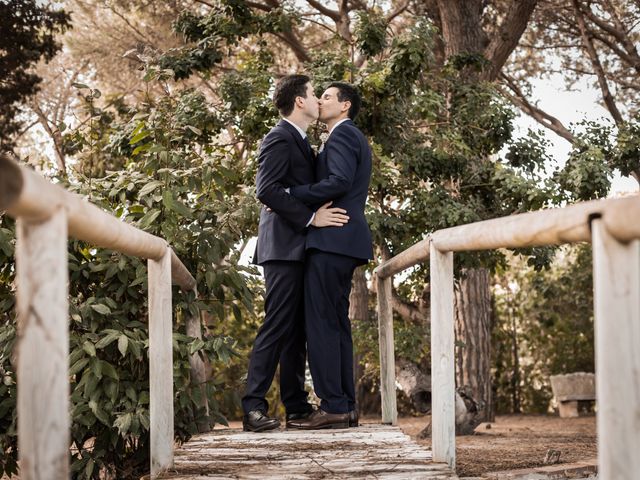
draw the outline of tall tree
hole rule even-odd
[[[111,104],[109,111],[124,109],[141,96],[166,95],[189,86],[198,88],[222,126],[221,133],[197,149],[202,156],[216,147],[226,148],[238,181],[251,185],[257,141],[276,117],[268,98],[270,78],[302,68],[312,71],[317,83],[341,77],[359,84],[364,94],[366,107],[359,121],[374,145],[376,165],[370,196],[370,219],[380,258],[402,251],[431,230],[540,207],[556,201],[540,180],[545,147],[534,138],[512,144],[506,156],[497,155],[510,140],[513,113],[497,94],[493,83],[509,63],[537,3],[533,1],[392,1],[382,9],[373,3],[340,1],[329,5],[313,0],[292,6],[279,0],[172,2],[166,5],[112,2],[99,11],[115,28],[102,32],[96,44],[90,34],[100,28],[92,0],[75,0],[91,25],[74,44],[80,58],[89,58],[97,81],[112,85],[123,101]],[[500,255],[458,257],[467,271],[458,276],[459,383],[475,382],[473,395],[490,410],[487,331],[491,316],[486,273],[477,267],[495,265]],[[114,114],[100,116],[100,125],[80,124],[89,130],[102,129],[97,138],[66,131],[62,139],[67,153],[81,159],[82,172],[101,173],[109,166],[120,168],[132,152],[127,143],[131,131],[113,127]],[[418,268],[395,293],[394,305],[399,321],[406,330],[423,335],[428,327],[428,303],[424,301],[428,286],[423,269]],[[428,368],[424,347],[415,345],[416,335],[399,335],[399,351]],[[142,68],[146,78],[157,78],[136,92],[135,69]],[[114,97],[104,94],[99,100],[91,93],[91,103],[108,107]],[[606,189],[605,183],[585,187],[583,197]],[[91,122],[98,117],[93,106],[82,115]],[[170,23],[176,35],[164,39]]]
[[[60,44],[56,42],[56,35],[69,27],[69,15],[63,11],[54,9],[50,4],[44,4],[35,0],[1,0],[0,5],[0,149],[7,150],[14,148],[14,136],[20,132],[22,124],[20,118],[21,108],[28,97],[37,92],[41,78],[31,71],[40,59],[50,60],[60,48]]]
[[[360,124],[372,140],[378,163],[370,198],[377,246],[382,256],[411,244],[425,233],[443,227],[541,206],[541,195],[523,199],[523,184],[515,180],[522,172],[503,170],[499,173],[490,158],[509,140],[511,114],[494,94],[491,84],[517,45],[537,2],[485,2],[466,0],[447,2],[393,3],[386,12],[372,6],[341,1],[330,7],[312,0],[293,14],[276,0],[265,2],[223,2],[211,5],[211,11],[183,12],[175,23],[176,30],[182,33],[188,45],[168,52],[157,60],[158,68],[170,69],[177,80],[199,72],[219,72],[221,68],[238,68],[220,53],[223,45],[246,45],[252,34],[259,36],[263,49],[283,41],[289,50],[274,50],[274,67],[285,70],[302,63],[313,72],[317,83],[332,78],[347,78],[361,85],[367,106]],[[458,320],[460,382],[473,380],[472,396],[485,407],[483,418],[491,413],[489,357],[491,316],[487,272],[460,274]],[[221,79],[233,78],[236,88],[242,80],[235,72],[226,72]],[[536,182],[531,176],[520,181],[535,190]],[[500,181],[505,187],[498,191],[484,188]],[[486,263],[491,264],[496,258],[489,256]],[[406,302],[396,301],[396,306],[406,306]],[[479,265],[477,259],[466,265]],[[468,295],[473,291],[485,293],[478,295]],[[430,220],[417,219],[426,214]]]
[[[457,0],[451,1],[437,0],[438,18],[442,35],[445,61],[467,55],[481,56],[489,63],[479,72],[467,69],[463,78],[465,82],[495,81],[507,60],[520,41],[538,1],[532,0],[488,3],[477,0]],[[492,419],[493,407],[490,371],[491,307],[488,272],[484,269],[463,271],[456,286],[456,337],[458,341],[456,378],[459,386],[469,385],[473,396],[484,408],[482,419]]]

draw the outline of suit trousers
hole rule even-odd
[[[308,393],[304,388],[306,357],[306,350],[304,326],[304,307],[303,296],[304,266],[302,262],[288,261],[269,261],[262,264],[266,287],[264,323],[258,331],[250,357],[245,394],[242,399],[242,404],[245,414],[255,409],[268,413],[269,405],[265,398],[273,380],[279,362],[280,364],[280,394],[287,413],[301,413],[309,411],[311,407],[307,401]]]
[[[305,264],[305,324],[307,337],[308,359],[316,395],[321,399],[321,409],[329,413],[346,413],[356,408],[353,363],[353,346],[350,321],[348,315],[352,276],[355,269],[362,261],[352,257],[310,249],[307,253]]]

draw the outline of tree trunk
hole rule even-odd
[[[482,2],[475,0],[438,0],[438,7],[442,24],[442,32],[444,43],[446,58],[462,53],[482,53],[487,42],[486,36],[481,28]]]
[[[456,357],[457,369],[456,376],[458,391],[467,393],[477,404],[483,420],[493,420],[493,406],[490,369],[491,298],[489,288],[489,273],[486,269],[470,270],[465,272],[456,290]],[[480,76],[473,68],[464,70],[465,80],[470,83],[486,80],[496,80],[502,67],[518,43],[537,4],[537,0],[525,0],[511,2],[511,6],[505,13],[498,30],[490,39],[483,28],[483,10],[488,4],[480,0],[437,0],[438,9],[444,46],[445,61],[453,56],[466,53],[484,55],[493,66]]]
[[[491,298],[489,286],[490,277],[487,269],[465,269],[462,273],[462,279],[456,284],[455,297],[456,366],[456,382],[459,389],[465,389],[478,406],[480,421],[493,421],[493,401],[492,397],[490,365],[491,317]]]

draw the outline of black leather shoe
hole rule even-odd
[[[276,429],[280,427],[280,423],[277,419],[269,417],[263,412],[259,410],[253,410],[243,416],[243,431],[259,432]]]
[[[309,411],[300,413],[290,413],[286,414],[286,428],[296,428],[293,423],[299,421],[308,419],[310,415],[315,411],[313,409]]]
[[[349,427],[358,427],[359,425],[359,418],[358,411],[356,409],[349,411]]]

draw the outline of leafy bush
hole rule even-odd
[[[217,402],[226,402],[224,371],[211,377],[203,390],[191,382],[189,357],[196,353],[216,368],[229,362],[234,353],[235,342],[223,331],[213,335],[209,329],[202,340],[185,335],[185,318],[201,311],[212,327],[232,317],[238,320],[253,310],[253,295],[247,284],[247,275],[253,271],[237,265],[240,242],[255,229],[257,210],[251,189],[244,187],[244,171],[236,166],[224,151],[202,146],[221,126],[202,97],[188,89],[144,105],[142,110],[111,118],[111,123],[96,122],[70,134],[84,140],[78,143],[79,172],[92,171],[91,162],[98,158],[106,172],[111,162],[123,168],[92,180],[77,172],[65,185],[117,217],[167,240],[197,280],[198,298],[174,289],[174,396],[176,440],[183,441],[198,430],[198,425],[207,422],[201,396],[206,395],[212,421],[226,422]],[[147,471],[149,463],[149,401],[148,382],[147,275],[145,261],[73,240],[69,242],[70,296],[70,350],[72,469],[73,478],[133,478]],[[3,215],[0,226],[0,336],[2,348],[0,352],[0,448],[0,473],[16,473],[15,372],[10,356],[15,338],[13,245],[13,222]],[[123,135],[132,148],[123,151]],[[95,108],[95,116],[112,116]]]

